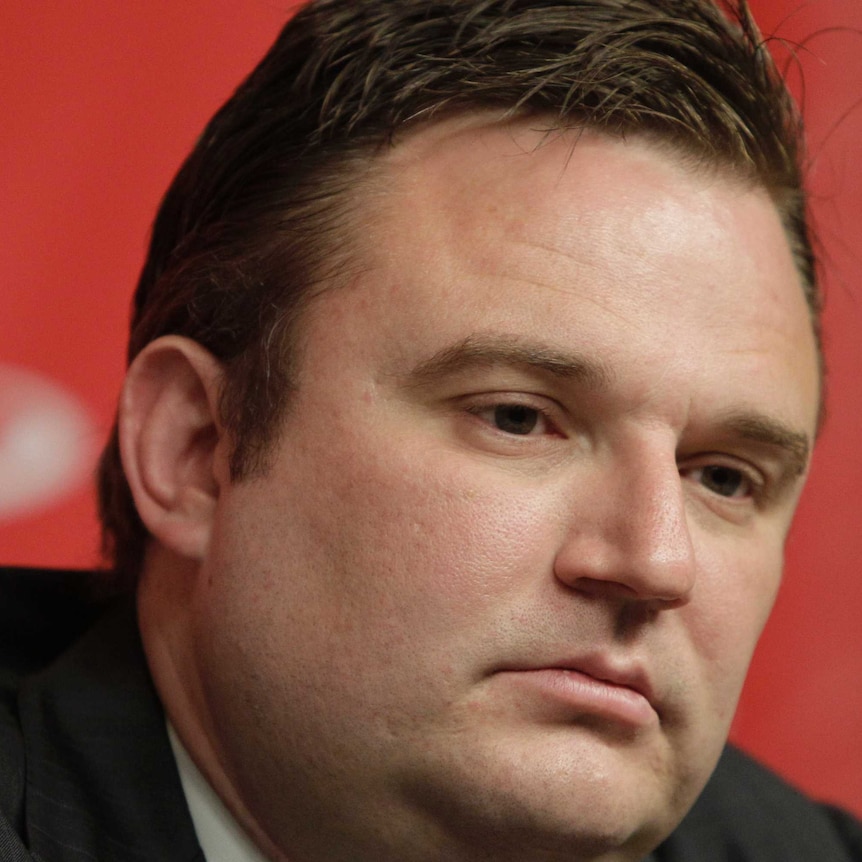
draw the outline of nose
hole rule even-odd
[[[686,602],[695,583],[696,562],[682,482],[674,457],[657,458],[644,455],[634,464],[624,464],[617,460],[595,469],[588,483],[581,481],[574,499],[566,537],[556,556],[554,572],[558,580],[577,591],[598,597],[659,603],[663,606],[676,606]]]

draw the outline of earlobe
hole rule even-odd
[[[215,357],[194,341],[178,336],[166,336],[153,341],[136,357],[128,371],[120,401],[118,422],[123,465],[139,514],[151,534],[166,547],[183,557],[199,561],[206,555],[220,486],[227,480],[227,448],[218,418],[218,404],[222,367]]]

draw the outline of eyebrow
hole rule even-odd
[[[811,442],[808,435],[793,428],[781,421],[765,415],[754,412],[740,412],[730,414],[720,424],[725,431],[742,439],[765,445],[783,452],[788,464],[788,478],[793,479],[803,475],[808,465],[811,448]]]
[[[444,348],[414,367],[407,375],[410,382],[418,386],[429,385],[448,376],[477,368],[490,368],[500,366],[516,367],[541,372],[564,380],[574,380],[595,389],[606,388],[612,377],[611,371],[602,363],[585,356],[560,350],[538,342],[525,343],[514,337],[497,335],[472,335],[457,343]]]

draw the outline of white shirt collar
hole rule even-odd
[[[207,862],[267,862],[266,858],[244,832],[196,766],[169,722],[167,728],[182,785],[198,840]]]

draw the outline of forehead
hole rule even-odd
[[[493,244],[507,239],[518,246],[534,244],[546,257],[584,252],[585,239],[609,260],[615,256],[621,263],[639,258],[654,265],[685,250],[680,243],[715,248],[716,259],[732,244],[742,257],[739,263],[773,276],[757,283],[777,289],[783,300],[787,291],[802,292],[778,215],[765,191],[752,187],[716,165],[700,163],[664,145],[635,136],[622,140],[589,130],[547,130],[540,121],[521,119],[501,123],[482,116],[466,115],[420,131],[393,149],[383,163],[384,194],[379,212],[393,246],[401,236],[411,241],[415,236],[414,224],[431,231],[425,243],[413,244],[414,255],[438,240],[444,242],[430,253],[437,259],[441,251],[450,250],[453,258],[469,251],[468,242],[480,256]],[[494,258],[482,257],[482,264],[510,267],[519,257],[498,244]]]
[[[453,119],[413,133],[382,158],[362,228],[362,272],[348,291],[367,308],[376,304],[373,322],[382,337],[416,352],[487,333],[589,350],[611,366],[639,366],[643,382],[658,373],[687,382],[732,371],[741,387],[755,375],[777,402],[782,388],[791,388],[797,423],[813,424],[819,396],[816,355],[807,307],[787,238],[768,193],[713,170],[698,172],[668,151],[637,138],[619,140],[589,131],[550,132],[525,119],[505,123],[474,115]]]

